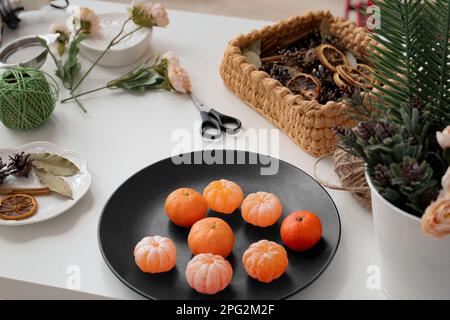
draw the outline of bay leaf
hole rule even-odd
[[[35,172],[39,180],[42,184],[50,189],[50,190],[68,198],[72,198],[72,190],[70,186],[63,178],[45,170],[35,168]]]
[[[35,153],[30,155],[34,167],[38,169],[44,170],[55,175],[60,176],[71,176],[79,172],[79,168],[75,164],[69,160],[61,156],[55,154],[45,153]]]
[[[249,63],[255,65],[258,69],[260,68],[262,64],[260,56],[261,52],[261,42],[260,40],[256,40],[244,48],[243,49],[243,54],[246,58]]]

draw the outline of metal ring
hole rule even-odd
[[[14,67],[18,66],[29,67],[39,69],[44,63],[46,59],[48,53],[45,47],[43,47],[39,40],[36,36],[29,36],[14,41],[8,44],[0,50],[0,65],[4,67]],[[30,47],[31,46],[40,46],[44,50],[35,57],[30,59],[30,60],[12,64],[8,64],[7,59],[13,54],[19,51],[24,48]]]

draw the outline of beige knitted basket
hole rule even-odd
[[[306,35],[314,29],[318,29],[323,19],[328,17],[331,34],[340,40],[342,44],[357,56],[363,58],[366,54],[365,50],[370,40],[364,29],[345,19],[333,17],[329,12],[312,12],[303,16],[295,17],[289,19],[239,37],[230,42],[225,52],[220,71],[224,83],[232,92],[260,113],[285,132],[293,141],[310,154],[317,157],[328,153],[335,147],[335,137],[332,131],[332,127],[339,126],[350,127],[356,124],[347,117],[343,111],[344,103],[331,101],[323,105],[316,101],[306,101],[300,95],[295,95],[278,81],[270,77],[266,72],[260,71],[253,65],[249,63],[240,50],[257,40],[261,40],[263,48],[266,43],[281,40],[294,35]]]

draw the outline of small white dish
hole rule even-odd
[[[73,199],[66,199],[53,192],[47,195],[36,197],[38,207],[36,213],[30,217],[22,220],[6,220],[0,219],[0,225],[11,226],[27,225],[45,221],[53,218],[65,212],[71,208],[86,194],[90,187],[92,181],[92,177],[88,170],[87,160],[79,154],[72,151],[62,149],[52,143],[37,141],[18,148],[9,148],[0,149],[0,156],[6,163],[10,155],[21,152],[30,153],[39,153],[46,152],[60,155],[70,160],[79,167],[80,172],[74,176],[64,177],[67,183],[71,186],[73,194]],[[31,188],[42,187],[34,173],[27,178],[22,178],[8,177],[0,187],[5,188],[11,187],[24,188]]]
[[[152,35],[152,28],[143,28],[129,36],[110,49],[103,57],[100,61],[99,65],[110,67],[123,67],[139,60],[145,53],[149,51]],[[100,24],[102,28],[101,35],[95,37],[91,37],[81,42],[79,46],[81,54],[93,63],[106,48],[110,42],[119,32],[122,26],[123,22],[127,19],[126,15],[119,13],[108,13],[104,14],[99,14]],[[124,35],[135,29],[136,25],[131,21],[126,24]]]

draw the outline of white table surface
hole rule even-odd
[[[175,129],[184,128],[194,136],[198,134],[193,125],[199,118],[199,114],[186,96],[163,92],[152,92],[137,96],[119,92],[105,92],[83,99],[89,114],[83,114],[75,104],[58,104],[50,121],[42,127],[28,132],[17,132],[0,125],[0,147],[15,147],[37,140],[50,141],[66,149],[77,151],[87,157],[93,178],[91,190],[73,209],[54,219],[43,223],[20,227],[0,227],[0,298],[85,298],[100,297],[126,299],[141,298],[120,282],[111,272],[101,256],[97,242],[97,225],[102,209],[109,197],[121,183],[138,170],[170,155],[177,142],[170,139]],[[231,115],[238,115],[246,128],[267,129],[275,128],[264,118],[243,103],[225,88],[219,74],[219,66],[227,42],[234,37],[265,25],[270,22],[170,11],[171,23],[167,29],[155,29],[152,45],[153,51],[163,53],[171,49],[180,55],[183,65],[191,75],[194,91],[207,103]],[[367,268],[378,263],[379,259],[375,241],[371,214],[357,203],[349,193],[329,190],[342,218],[342,238],[337,254],[327,270],[315,283],[292,297],[296,299],[385,299],[381,291],[369,289],[366,283],[368,278]],[[62,12],[46,8],[38,13],[24,14],[20,29],[6,32],[3,44],[17,37],[39,33],[46,33],[50,24],[65,17]],[[284,134],[280,133],[278,156],[311,174],[315,159],[300,149]],[[98,67],[83,85],[85,89],[102,84],[131,68],[109,69]],[[71,2],[91,7],[98,12],[125,11],[125,5],[96,1],[79,0]],[[68,269],[71,265],[79,266],[81,288],[76,292],[67,289]],[[335,179],[332,164],[325,162],[320,167],[321,177]],[[42,69],[53,74],[54,64],[49,58]],[[247,149],[258,152],[257,145],[251,145]],[[194,144],[185,151],[202,148]]]

